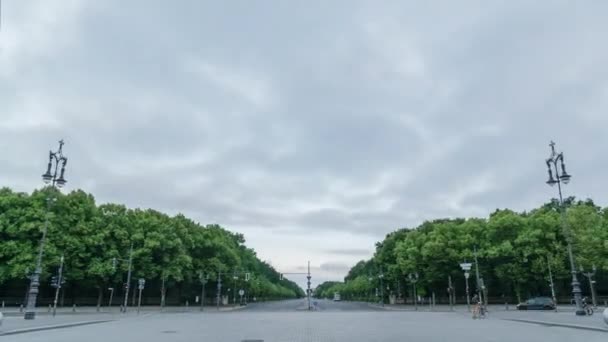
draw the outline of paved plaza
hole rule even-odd
[[[147,311],[139,315],[91,314],[58,316],[53,319],[60,323],[110,320],[102,323],[0,336],[0,341],[23,342],[72,341],[105,342],[109,340],[122,341],[212,341],[217,342],[240,341],[330,341],[334,342],[349,341],[511,341],[607,341],[608,329],[599,331],[605,327],[599,314],[591,317],[574,317],[567,312],[538,312],[494,311],[486,320],[473,320],[466,312],[422,311],[418,312],[382,309],[363,303],[316,301],[315,311],[306,311],[307,303],[303,300],[252,304],[241,310],[219,312],[211,310],[202,313],[196,310],[189,312],[164,312]],[[529,322],[557,320],[573,323],[573,328],[555,325]],[[53,318],[41,316],[39,322],[50,323]],[[587,329],[583,326],[596,327],[596,330]],[[10,319],[3,328],[9,329]],[[522,322],[514,319],[531,321]]]

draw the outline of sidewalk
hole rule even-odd
[[[557,326],[598,331],[604,331],[608,332],[608,326],[603,320],[603,314],[604,307],[598,307],[593,316],[576,316],[572,306],[563,305],[558,307],[558,311],[519,311],[512,305],[508,306],[509,311],[505,305],[488,305],[488,318],[493,319],[500,319],[551,326]],[[452,311],[448,305],[438,305],[431,307],[428,305],[418,305],[418,312],[452,312],[459,315],[470,315],[466,305],[455,305]],[[369,303],[370,307],[379,308],[391,311],[399,311],[416,312],[414,305],[392,304],[386,304],[383,306],[377,303]]]
[[[71,308],[58,308],[55,318],[46,310],[42,308],[38,309],[35,320],[25,320],[22,313],[19,309],[6,311],[3,312],[4,316],[3,322],[0,326],[0,336],[33,331],[55,329],[80,325],[101,323],[123,319],[132,319],[143,318],[150,315],[186,313],[215,314],[245,309],[247,306],[222,306],[219,310],[214,306],[206,306],[203,313],[200,310],[200,306],[192,307],[165,307],[162,312],[158,306],[152,307],[141,307],[138,315],[137,309],[129,307],[128,313],[121,313],[119,307],[109,308],[103,308],[98,313],[96,307],[82,307],[73,312]]]

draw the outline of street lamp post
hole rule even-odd
[[[417,293],[416,284],[419,279],[419,276],[417,272],[413,274],[412,273],[408,274],[408,278],[411,283],[412,283],[413,295],[413,299],[416,311],[418,310],[417,301]]]
[[[47,206],[45,218],[45,223],[43,229],[36,261],[36,267],[31,277],[30,288],[29,286],[26,310],[24,316],[25,319],[35,319],[36,313],[35,309],[40,282],[40,277],[42,270],[42,262],[49,221],[50,207],[51,200],[47,197]],[[59,149],[55,152],[49,151],[49,161],[47,167],[47,171],[42,176],[43,181],[53,187],[61,188],[65,185],[66,181],[64,178],[65,168],[67,161],[67,157],[65,157],[61,151],[65,141],[61,140],[59,142]],[[58,171],[61,164],[61,169],[58,176]]]
[[[597,269],[595,265],[593,265],[592,268],[592,272],[585,272],[582,266],[580,268],[581,273],[588,279],[592,298],[592,304],[595,309],[597,306],[596,296],[595,289],[595,285],[596,281],[592,279],[595,276]]]
[[[558,185],[559,202],[561,215],[562,230],[566,238],[567,247],[572,277],[572,292],[575,300],[576,308],[575,315],[586,315],[585,311],[582,307],[582,300],[580,284],[577,278],[577,273],[572,248],[572,235],[567,226],[566,217],[561,188],[561,183],[568,184],[570,180],[571,176],[566,172],[563,154],[562,152],[556,153],[555,148],[555,144],[552,140],[550,144],[551,150],[550,158],[546,159],[546,163],[548,170],[549,179],[546,183],[551,186]]]
[[[465,281],[465,287],[466,297],[467,307],[469,312],[471,311],[470,304],[469,284],[468,280],[470,276],[470,271],[472,264],[470,263],[465,262],[460,264],[460,266],[462,269],[464,273]]]

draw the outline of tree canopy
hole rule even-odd
[[[447,297],[448,277],[451,277],[460,298],[464,295],[464,276],[459,264],[465,261],[473,262],[476,250],[480,273],[491,297],[497,300],[520,300],[524,297],[535,295],[550,295],[548,271],[550,265],[555,280],[557,295],[566,301],[571,295],[570,283],[571,279],[566,237],[571,237],[577,269],[591,270],[594,265],[597,269],[597,289],[600,294],[608,291],[608,208],[599,208],[591,200],[577,201],[572,197],[565,201],[565,221],[561,218],[559,203],[555,200],[529,212],[518,213],[508,209],[497,210],[487,218],[473,218],[441,219],[424,222],[416,228],[403,228],[388,234],[382,242],[377,243],[374,256],[369,260],[359,262],[348,272],[344,282],[323,284],[317,287],[315,295],[319,297],[332,297],[334,292],[340,292],[344,299],[376,299],[375,294],[380,285],[380,273],[386,296],[392,294],[404,298],[410,297],[412,285],[408,280],[408,275],[418,273],[419,279],[415,285],[419,296],[428,296],[434,291],[438,297]],[[589,293],[588,280],[579,273],[579,280],[585,293]],[[473,275],[471,283],[471,292],[476,291],[476,283]]]
[[[215,285],[219,273],[228,288],[232,287],[234,272],[239,275],[239,286],[246,286],[250,295],[260,298],[292,298],[304,296],[303,290],[295,283],[286,279],[281,280],[278,272],[271,266],[257,257],[255,251],[247,247],[243,235],[231,232],[216,224],[202,225],[180,214],[171,217],[156,210],[129,209],[123,205],[110,203],[97,205],[93,196],[79,190],[64,194],[50,187],[29,194],[14,192],[7,188],[0,189],[0,290],[5,294],[17,287],[21,292],[28,273],[34,270],[37,252],[46,215],[49,220],[47,237],[44,250],[42,282],[48,293],[48,278],[56,272],[61,255],[65,258],[65,276],[74,296],[100,292],[110,286],[124,283],[130,248],[133,244],[133,281],[144,277],[148,284],[159,284],[163,280],[169,288],[178,287],[184,298],[190,298],[199,293],[201,273],[207,275],[211,284]],[[215,286],[209,286],[209,294],[214,295]],[[249,273],[250,278],[245,285],[244,273]]]

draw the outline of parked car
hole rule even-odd
[[[517,307],[518,310],[555,310],[555,304],[551,298],[547,297],[535,297],[527,300],[526,302],[518,304]]]

